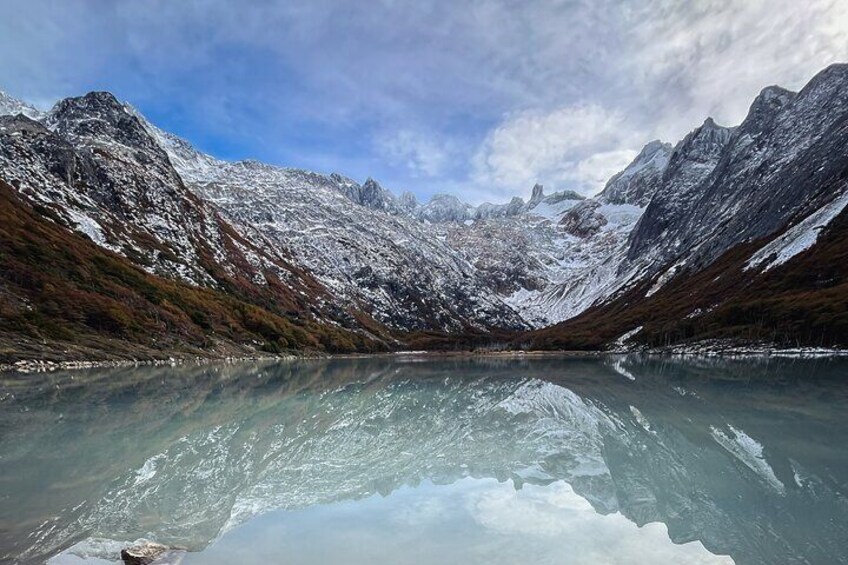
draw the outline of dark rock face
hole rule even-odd
[[[533,186],[532,191],[531,198],[529,203],[534,204],[540,202],[544,197],[544,189],[543,185],[537,183]]]
[[[607,222],[606,217],[596,211],[602,204],[596,200],[588,200],[579,203],[565,213],[560,221],[560,225],[564,230],[572,235],[582,238],[587,238],[597,233]]]
[[[602,200],[614,204],[631,204],[642,207],[646,206],[659,188],[662,179],[662,175],[668,164],[672,149],[670,144],[657,141],[652,141],[646,145],[630,165],[621,172],[613,176],[608,182],[599,196]]]
[[[53,133],[40,123],[21,115],[15,116],[0,116],[0,159],[15,168],[8,178],[21,189],[24,175],[32,164],[39,163],[43,167],[40,172],[53,177],[81,195],[85,193],[88,187],[97,183],[98,176],[96,164],[87,155],[80,155],[72,145]],[[46,199],[58,197],[62,194],[48,184],[35,183],[23,190],[31,196],[38,196]]]
[[[657,241],[675,227],[675,222],[682,212],[690,209],[700,196],[699,187],[716,166],[733,132],[733,128],[727,128],[718,125],[709,117],[704,124],[686,136],[673,150],[657,187],[644,214],[638,223],[632,236],[627,258],[633,260],[643,257],[650,250],[652,255],[650,261],[655,262],[654,257],[658,254],[659,263],[665,260],[663,256],[673,251],[659,247],[665,245],[672,248],[677,242],[673,239],[657,243]]]
[[[138,152],[136,158],[151,164],[155,163],[163,165],[169,162],[166,153],[150,135],[137,116],[129,112],[110,92],[92,92],[81,97],[69,98],[59,101],[45,118],[46,125],[58,135],[70,141],[88,145],[100,145],[97,140],[107,140]]]
[[[737,128],[720,128],[709,120],[676,147],[663,177],[663,183],[633,233],[627,257],[630,262],[649,260],[649,268],[655,270],[674,260],[684,260],[695,270],[705,267],[734,245],[772,234],[799,218],[819,208],[839,194],[826,187],[844,186],[848,166],[848,65],[835,65],[821,72],[797,95],[775,87],[766,88],[755,100],[745,121]]]
[[[358,204],[374,210],[397,212],[399,211],[399,207],[394,196],[373,179],[369,178],[361,186],[352,181],[347,182],[343,186],[344,193],[354,202]]]

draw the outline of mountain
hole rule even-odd
[[[33,106],[10,96],[4,92],[0,90],[0,115],[16,115],[21,114],[32,119],[39,119],[43,117],[44,113]]]
[[[647,206],[656,192],[672,153],[672,148],[670,144],[656,140],[647,144],[627,168],[613,176],[599,195],[601,199],[609,203],[620,204],[628,203],[643,207]]]
[[[0,168],[4,178],[31,202],[46,206],[72,226],[100,245],[129,257],[150,272],[208,286],[219,286],[228,278],[260,278],[264,267],[282,278],[285,265],[281,257],[255,257],[253,266],[246,255],[256,251],[255,246],[237,236],[212,208],[187,189],[162,149],[137,118],[126,111],[110,93],[92,93],[83,97],[63,100],[43,117],[43,124],[22,116],[0,118]]]
[[[274,167],[254,162],[228,163],[212,159],[151,125],[149,129],[157,135],[190,188],[215,205],[241,229],[255,228],[280,248],[286,248],[342,302],[357,304],[381,324],[398,331],[432,331],[447,332],[520,330],[561,321],[582,305],[588,306],[590,295],[550,310],[547,305],[564,301],[555,296],[564,280],[573,280],[585,264],[603,261],[608,245],[608,233],[588,242],[572,236],[556,224],[561,216],[584,198],[568,190],[545,195],[541,184],[534,187],[528,203],[517,197],[502,205],[486,203],[474,207],[451,195],[438,194],[423,205],[410,195],[398,198],[371,178],[362,185],[339,174],[323,175],[299,170]],[[621,205],[608,205],[612,226],[621,223]],[[635,212],[633,206],[623,205],[627,213]]]
[[[765,88],[753,103],[745,120],[737,128],[721,128],[709,120],[675,147],[658,190],[631,234],[627,254],[618,271],[631,285],[618,296],[557,327],[530,335],[530,341],[554,347],[611,343],[625,334],[632,342],[655,346],[709,339],[845,346],[848,338],[848,293],[845,268],[848,188],[848,65],[833,65],[817,75],[797,94],[775,87]]]
[[[840,300],[831,296],[845,279],[838,267],[808,263],[841,257],[838,235],[845,205],[848,174],[848,65],[835,65],[821,72],[797,94],[775,86],[763,89],[738,127],[723,127],[710,118],[674,146],[653,140],[592,199],[567,190],[547,194],[537,183],[527,201],[517,197],[506,203],[471,205],[452,195],[438,194],[422,204],[409,192],[398,196],[372,178],[361,184],[339,173],[324,174],[250,161],[226,162],[200,152],[187,141],[156,127],[135,109],[102,91],[60,101],[47,113],[4,95],[0,102],[0,178],[14,188],[17,199],[48,221],[72,230],[153,276],[228,295],[301,324],[350,332],[360,341],[390,347],[452,347],[495,342],[514,346],[599,348],[617,344],[626,333],[633,343],[654,346],[715,337],[788,342],[843,344],[838,332],[845,314]],[[762,300],[750,290],[765,287],[793,296],[800,306],[789,313],[782,304],[763,314]],[[766,319],[783,329],[768,333]],[[821,302],[821,313],[804,306]],[[807,275],[796,269],[804,261]]]
[[[253,355],[286,350],[341,351],[383,350],[386,344],[362,334],[291,313],[283,300],[266,306],[232,291],[203,288],[181,281],[149,274],[126,258],[95,243],[90,238],[63,225],[63,219],[43,205],[30,203],[12,186],[0,180],[0,363],[14,362],[22,358],[35,358],[44,361],[166,358],[172,355],[214,357]]]
[[[215,290],[300,324],[313,323],[356,328],[372,339],[360,320],[366,315],[340,310],[318,281],[261,238],[244,236],[223,219],[218,210],[187,189],[166,153],[142,122],[108,93],[92,93],[82,97],[62,100],[38,122],[21,115],[0,117],[0,174],[16,191],[23,202],[61,226],[72,228],[104,249],[119,254],[148,273]],[[287,340],[282,333],[268,330],[267,337],[274,343],[256,342],[267,347],[310,340]],[[201,311],[194,317],[205,320],[218,313]],[[49,304],[37,304],[36,308],[49,310]],[[207,324],[210,331],[217,332],[214,324]]]

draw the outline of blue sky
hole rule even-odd
[[[45,108],[56,99],[106,89],[137,107],[157,125],[187,138],[199,148],[224,159],[254,158],[277,164],[345,174],[361,181],[371,175],[396,192],[411,190],[424,200],[436,192],[452,192],[472,201],[504,201],[514,195],[527,196],[534,182],[544,182],[547,191],[570,189],[592,195],[651,139],[676,141],[709,116],[728,126],[740,122],[757,91],[771,83],[797,89],[828,63],[848,61],[848,3],[843,0],[673,0],[582,0],[535,2],[528,0],[402,0],[281,2],[185,1],[82,1],[2,0],[4,17],[0,23],[0,89]]]

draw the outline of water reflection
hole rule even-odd
[[[227,534],[204,552],[187,555],[184,565],[264,564],[278,562],[283,555],[287,564],[344,563],[348,565],[387,563],[402,565],[433,563],[477,563],[512,565],[519,563],[550,564],[644,563],[679,565],[732,564],[729,557],[712,555],[697,541],[679,545],[671,543],[665,525],[654,523],[640,528],[619,513],[600,515],[565,482],[559,481],[543,486],[527,484],[517,490],[511,481],[500,483],[493,479],[463,478],[449,485],[436,485],[426,482],[416,487],[401,487],[387,497],[376,495],[362,500],[315,506],[298,511],[276,511],[265,515]]]
[[[338,504],[381,504],[390,510],[402,492],[417,492],[428,501],[469,485],[502,485],[492,492],[549,493],[565,488],[587,502],[598,519],[621,515],[631,524],[663,523],[663,536],[677,544],[697,541],[712,553],[730,555],[737,563],[845,562],[848,472],[845,361],[706,362],[627,359],[446,360],[366,359],[202,367],[128,369],[7,378],[0,389],[0,553],[7,560],[40,562],[86,539],[133,540],[142,536],[197,551],[230,531],[202,555],[211,556],[237,533],[254,531],[257,516],[304,515],[312,512],[331,520]],[[115,558],[108,543],[99,551],[83,544],[87,554]]]

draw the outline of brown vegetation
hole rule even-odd
[[[383,344],[365,335],[313,320],[296,301],[272,300],[236,279],[222,291],[202,288],[148,274],[123,257],[99,247],[86,238],[41,215],[20,199],[12,187],[0,181],[0,345],[0,362],[15,361],[21,354],[17,345],[24,341],[60,349],[84,351],[102,357],[160,357],[175,353],[248,352],[322,351],[329,352],[373,351],[385,349]],[[272,292],[276,281],[269,281]]]
[[[644,326],[633,339],[643,345],[658,347],[712,339],[723,339],[747,343],[772,343],[782,346],[827,346],[848,347],[848,213],[843,212],[820,235],[816,245],[784,264],[763,273],[760,269],[744,270],[745,264],[754,252],[762,246],[763,241],[740,245],[730,250],[708,268],[698,273],[688,273],[677,277],[651,297],[644,297],[650,283],[633,288],[608,304],[590,309],[578,317],[555,326],[520,336],[514,344],[546,349],[597,349],[605,347],[627,331]]]

